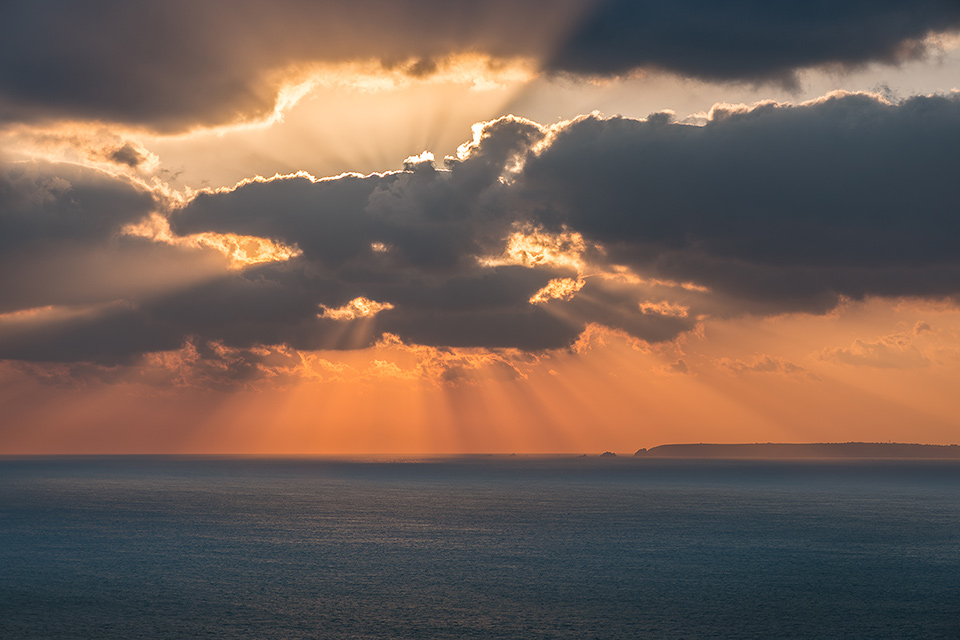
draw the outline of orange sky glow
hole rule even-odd
[[[786,316],[769,319],[706,322],[699,333],[670,344],[650,347],[600,329],[592,331],[573,349],[535,355],[462,352],[437,353],[389,343],[353,352],[304,352],[302,371],[281,373],[234,388],[205,389],[202,374],[183,361],[163,365],[178,368],[173,385],[148,382],[150,364],[118,381],[105,382],[92,375],[77,388],[55,378],[28,380],[12,365],[3,366],[3,404],[8,407],[5,453],[191,453],[324,454],[575,453],[611,450],[621,454],[669,442],[919,441],[951,444],[960,425],[951,391],[960,375],[960,309],[914,301],[849,303],[832,316]]]
[[[631,452],[665,443],[897,441],[948,444],[960,441],[960,285],[955,194],[943,186],[958,169],[954,132],[960,116],[958,25],[937,23],[861,54],[790,52],[782,68],[729,57],[711,64],[610,45],[591,50],[587,3],[569,0],[519,44],[507,36],[521,27],[496,16],[437,14],[447,36],[434,40],[381,27],[367,37],[347,9],[333,11],[342,28],[326,42],[276,16],[264,17],[264,34],[249,35],[239,17],[201,47],[208,55],[189,70],[174,52],[161,52],[143,76],[116,56],[93,59],[117,87],[136,81],[135,93],[101,94],[53,86],[45,93],[0,77],[0,286],[0,454],[162,453],[308,455]],[[216,17],[197,10],[197,25]],[[235,46],[247,32],[249,51]]]

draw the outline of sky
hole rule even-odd
[[[677,442],[913,442],[948,444],[960,441],[960,144],[960,5],[951,0],[796,1],[497,0],[144,2],[40,0],[0,4],[0,272],[0,454],[89,453],[319,454],[620,453]]]

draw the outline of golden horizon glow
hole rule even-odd
[[[614,239],[603,246],[563,222],[563,206],[550,227],[516,223],[495,240],[457,237],[445,249],[460,251],[456,268],[493,283],[524,266],[530,290],[504,289],[518,324],[544,321],[544,342],[532,342],[518,332],[516,342],[456,333],[459,344],[559,344],[585,327],[566,347],[534,350],[428,346],[382,332],[415,294],[392,297],[389,281],[366,287],[362,256],[372,252],[376,267],[399,265],[389,278],[411,276],[443,293],[450,274],[420,267],[403,232],[351,236],[353,256],[342,264],[305,255],[293,239],[210,232],[176,236],[169,222],[200,193],[243,200],[246,185],[287,180],[315,183],[319,192],[346,175],[405,186],[423,176],[399,175],[407,164],[437,163],[439,185],[456,173],[445,169],[499,143],[502,133],[523,132],[523,148],[505,161],[486,192],[498,216],[527,215],[508,210],[525,165],[585,118],[663,121],[667,112],[683,135],[708,122],[761,110],[813,106],[856,93],[896,109],[903,97],[956,91],[960,35],[930,33],[930,59],[905,59],[897,68],[869,63],[855,69],[800,69],[797,86],[701,81],[651,69],[602,78],[551,73],[540,65],[549,57],[501,57],[470,51],[430,58],[314,60],[278,56],[275,68],[243,66],[244,105],[206,105],[166,115],[141,107],[110,120],[86,120],[66,102],[48,110],[71,115],[0,126],[0,159],[44,188],[82,191],[55,175],[57,162],[95,172],[91,193],[109,176],[132,195],[153,198],[153,214],[129,224],[108,221],[109,231],[93,240],[44,226],[43,211],[23,223],[51,239],[38,250],[13,246],[5,258],[0,287],[12,296],[0,312],[0,329],[13,356],[40,360],[0,360],[0,453],[210,453],[318,455],[625,452],[671,442],[886,441],[956,442],[960,429],[955,390],[960,383],[960,310],[951,299],[880,298],[846,299],[824,313],[786,312],[767,317],[754,297],[740,304],[720,277],[697,282],[664,251],[659,264],[628,256]],[[230,302],[199,320],[191,312],[149,315],[169,300],[195,305],[197,287],[260,277],[270,286],[296,281],[296,295],[311,289],[303,318],[283,319],[266,333],[256,329],[258,310]],[[484,334],[484,313],[501,323],[501,309],[457,310],[438,321],[473,323]],[[97,195],[86,214],[128,222],[134,214],[99,209]],[[95,362],[81,346],[99,341],[106,347]],[[601,317],[651,341],[590,321]],[[327,233],[325,210],[317,205],[317,231]],[[544,166],[574,147],[560,144]],[[412,49],[450,50],[446,42]],[[370,205],[352,193],[350,208]],[[289,344],[259,344],[257,339],[290,340]],[[310,351],[291,344],[331,347]]]
[[[790,315],[764,319],[710,320],[703,331],[690,332],[676,342],[645,346],[606,329],[591,327],[574,348],[548,351],[534,357],[515,350],[443,349],[406,344],[387,334],[374,347],[350,352],[297,352],[284,347],[258,347],[253,354],[263,375],[249,380],[230,382],[234,364],[252,356],[217,344],[208,345],[219,357],[213,363],[200,357],[196,345],[144,358],[141,372],[108,384],[92,376],[83,387],[41,384],[22,377],[7,365],[0,367],[0,379],[6,381],[0,399],[53,394],[59,399],[39,414],[10,413],[11,426],[28,419],[33,426],[5,439],[0,453],[129,452],[357,455],[363,454],[562,453],[627,452],[673,442],[919,441],[934,444],[955,444],[960,425],[951,389],[960,375],[960,308],[921,301],[873,299],[849,303],[832,316]],[[899,345],[900,360],[821,358],[823,348],[849,349],[860,344]],[[116,419],[135,406],[153,407],[132,430]],[[55,380],[72,376],[69,365],[34,366]],[[222,378],[229,387],[211,391],[210,382]],[[121,370],[107,366],[101,375],[116,376]],[[923,360],[906,352],[915,348]]]

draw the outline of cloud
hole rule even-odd
[[[125,224],[136,220],[157,206],[152,194],[133,184],[96,170],[70,165],[35,162],[0,165],[0,259],[15,252],[33,250],[38,243],[57,241],[83,242],[92,238],[108,236]]]
[[[960,233],[952,186],[960,157],[960,96],[917,97],[895,105],[864,94],[837,94],[807,103],[716,107],[704,126],[589,116],[547,127],[511,116],[478,125],[472,142],[440,164],[425,154],[408,159],[404,171],[317,179],[304,173],[245,181],[232,189],[206,190],[180,206],[122,177],[60,165],[9,166],[2,175],[0,260],[11,267],[0,275],[0,358],[38,361],[131,363],[146,354],[180,349],[186,344],[215,344],[243,351],[274,344],[300,352],[372,348],[388,333],[404,344],[439,349],[512,349],[528,353],[569,347],[596,326],[644,344],[670,342],[710,317],[827,312],[844,299],[870,296],[935,298],[960,295],[960,262],[952,242]],[[829,357],[883,361],[876,349],[861,345]],[[121,269],[85,267],[99,251]],[[778,363],[773,360],[728,366],[744,371]],[[56,276],[23,267],[57,263]]]
[[[126,236],[147,238],[153,241],[176,247],[185,247],[196,248],[205,247],[215,249],[229,259],[231,267],[240,268],[255,264],[288,260],[303,253],[295,246],[288,246],[263,238],[232,234],[222,234],[210,232],[194,234],[185,236],[172,234],[168,219],[154,212],[148,217],[137,222],[126,225],[121,229],[122,235]]]
[[[799,375],[805,373],[805,368],[777,357],[766,354],[756,356],[750,363],[737,359],[721,358],[715,362],[721,368],[736,374],[766,374]]]
[[[587,282],[582,278],[556,278],[549,281],[546,286],[541,289],[528,300],[532,304],[540,304],[545,303],[552,299],[569,300],[573,298],[575,294],[583,288]]]
[[[146,154],[131,143],[127,142],[121,146],[107,151],[106,156],[110,161],[133,168],[137,167],[144,163],[147,159]]]
[[[230,348],[216,342],[202,343],[189,338],[181,348],[146,354],[127,363],[102,364],[87,362],[52,363],[48,362],[19,362],[17,367],[40,382],[59,387],[84,387],[108,384],[126,383],[161,392],[173,387],[191,387],[203,390],[227,391],[242,388],[260,389],[306,378],[319,378],[312,367],[321,365],[290,349],[280,346],[245,349]]]
[[[598,3],[594,11],[578,24],[549,62],[549,69],[582,74],[625,74],[637,69],[663,70],[683,76],[712,81],[773,81],[790,86],[797,83],[797,70],[828,65],[857,66],[872,62],[894,64],[926,54],[928,34],[956,30],[960,25],[960,6],[948,0],[927,0],[909,3],[893,0],[812,3],[799,0],[773,3],[756,0],[735,3],[688,0],[669,2],[638,2],[634,0],[610,0]]]
[[[16,159],[38,162],[46,162],[48,166],[71,163],[102,171],[107,174],[125,173],[135,178],[146,176],[162,171],[159,157],[130,137],[130,132],[119,132],[97,122],[85,123],[71,121],[40,127],[16,126],[3,129],[0,124],[0,144],[8,151],[7,164]]]
[[[376,346],[380,352],[396,352],[413,356],[416,365],[411,369],[402,369],[394,365],[388,369],[380,368],[377,373],[384,372],[395,377],[399,375],[428,381],[438,386],[451,386],[474,384],[478,378],[489,378],[505,380],[525,379],[529,370],[540,362],[539,356],[515,349],[463,349],[439,348],[406,344],[395,335],[385,334]]]
[[[283,345],[264,345],[248,348],[231,347],[219,342],[201,340],[194,336],[189,337],[180,348],[144,354],[128,361],[107,364],[92,362],[15,362],[14,367],[43,384],[66,388],[118,384],[132,385],[147,394],[165,393],[171,388],[189,387],[206,391],[262,390],[311,381],[363,383],[384,380],[405,380],[437,387],[475,386],[480,379],[513,380],[525,379],[531,369],[540,363],[540,356],[513,349],[453,349],[404,344],[397,336],[385,334],[374,345],[351,358],[351,363],[329,360],[325,352],[302,352]]]
[[[913,328],[913,333],[918,336],[924,332],[929,332],[933,331],[932,326],[926,321],[921,320],[916,322]]]
[[[521,3],[504,1],[424,0],[413,3],[367,0],[351,2],[288,0],[237,0],[229,5],[172,0],[134,3],[104,0],[93,10],[66,0],[49,0],[42,3],[4,3],[0,9],[0,57],[18,62],[0,68],[0,122],[105,121],[171,131],[266,119],[314,85],[338,65],[368,64],[415,79],[445,72],[444,61],[461,54],[487,56],[490,75],[507,60],[535,60],[546,72],[579,75],[622,75],[638,70],[660,70],[703,80],[794,83],[796,70],[826,65],[854,66],[874,62],[893,64],[925,54],[929,34],[956,31],[960,23],[960,8],[949,0],[924,0],[907,4],[895,0],[769,3],[758,0],[732,3],[690,0],[669,3],[631,0],[531,0]],[[131,153],[122,155],[126,163],[137,160]]]
[[[150,221],[167,223],[158,213],[170,206],[163,194],[127,177],[71,164],[38,161],[0,164],[0,358],[67,362],[92,361],[109,364],[129,361],[143,353],[180,347],[187,334],[151,315],[149,303],[224,276],[239,257],[255,263],[262,255],[249,255],[253,248],[284,249],[261,239],[211,235],[175,237],[168,233],[131,235],[131,230],[150,226]]]
[[[282,99],[281,90],[310,78],[310,66],[374,60],[386,71],[398,69],[411,77],[428,77],[441,66],[439,60],[460,52],[480,52],[499,59],[526,55],[551,48],[554,40],[586,5],[582,0],[551,2],[536,0],[519,5],[499,0],[477,3],[458,0],[426,0],[414,3],[362,0],[350,3],[296,0],[239,0],[227,4],[166,0],[132,4],[116,0],[99,2],[95,11],[64,0],[52,0],[39,4],[4,4],[0,9],[0,56],[19,63],[0,69],[0,121],[98,120],[148,126],[164,132],[267,118]]]
[[[365,318],[372,317],[381,311],[395,308],[392,304],[373,301],[363,297],[358,297],[341,307],[335,309],[331,309],[321,305],[321,311],[319,315],[322,317],[344,321],[351,321],[360,318]]]
[[[704,126],[588,116],[552,130],[549,142],[526,160],[516,188],[518,202],[539,225],[576,231],[589,243],[602,244],[611,263],[628,265],[641,275],[679,282],[691,281],[709,288],[718,306],[696,309],[716,314],[748,312],[766,314],[796,311],[823,312],[836,305],[841,296],[947,296],[959,293],[960,268],[953,240],[960,232],[960,221],[954,213],[953,172],[960,163],[960,150],[949,141],[960,134],[960,95],[915,97],[895,105],[870,95],[837,93],[802,105],[767,103],[750,106],[716,106]]]
[[[880,338],[872,343],[857,338],[849,348],[833,348],[825,349],[817,355],[819,359],[849,365],[885,369],[906,369],[927,366],[930,362],[913,343],[909,337],[903,334],[894,334]]]
[[[681,358],[674,362],[667,365],[662,369],[665,373],[682,374],[687,374],[689,371],[689,366],[685,360]]]
[[[70,164],[39,162],[0,163],[0,314],[38,307],[102,304],[120,299],[139,289],[154,289],[164,281],[181,282],[210,271],[211,265],[205,256],[173,256],[161,246],[120,238],[122,229],[156,210],[161,205],[157,195],[130,180],[101,171]],[[165,262],[166,272],[158,273],[154,268]]]
[[[653,302],[651,301],[641,301],[638,306],[642,314],[653,314],[671,317],[683,318],[688,316],[689,308],[684,306],[666,301]]]

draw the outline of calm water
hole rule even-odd
[[[0,458],[0,638],[254,638],[580,638],[960,638],[960,463],[955,461],[850,463],[491,458],[397,462],[120,457],[116,458]]]

